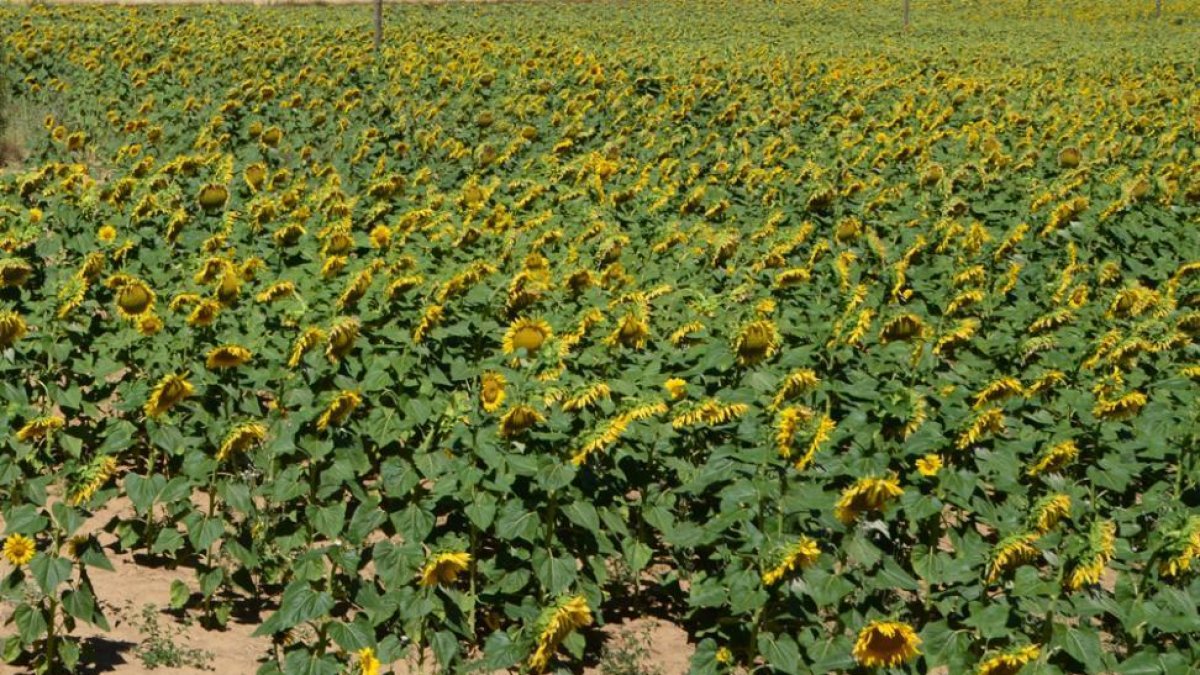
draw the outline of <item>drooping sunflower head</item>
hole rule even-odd
[[[1027,664],[1038,658],[1040,654],[1040,648],[1036,645],[1027,645],[1019,647],[1012,648],[993,655],[983,660],[977,668],[976,675],[1015,675]]]
[[[987,579],[988,583],[992,583],[998,579],[1005,573],[1034,560],[1042,553],[1034,544],[1039,535],[1031,532],[1021,532],[1004,538],[997,543],[992,553]]]
[[[360,331],[360,324],[358,320],[351,318],[345,318],[338,321],[329,331],[326,349],[326,355],[330,361],[337,362],[350,352]]]
[[[13,287],[19,287],[25,284],[33,273],[33,267],[25,260],[18,258],[8,258],[4,259],[0,259],[0,288]]]
[[[99,489],[103,487],[116,473],[119,465],[116,458],[111,455],[98,455],[83,468],[69,490],[68,503],[74,506],[79,506],[89,501]]]
[[[628,312],[621,320],[614,332],[608,339],[608,344],[619,345],[631,349],[642,349],[645,345],[649,336],[649,326],[643,317],[638,312]]]
[[[182,400],[193,394],[194,390],[192,385],[187,379],[187,373],[181,374],[169,374],[160,379],[152,391],[150,396],[144,407],[144,411],[147,416],[153,418],[161,416]]]
[[[545,421],[545,417],[540,412],[528,405],[520,404],[510,408],[500,420],[500,435],[505,438],[511,438],[520,435],[532,427]]]
[[[200,191],[197,198],[201,208],[207,212],[213,212],[221,210],[227,203],[229,196],[229,191],[225,186],[217,184],[206,184]]]
[[[221,310],[221,305],[218,301],[208,298],[197,301],[193,309],[189,314],[187,322],[190,326],[197,327],[204,327],[212,325],[215,321]]]
[[[548,323],[541,319],[519,318],[510,325],[503,338],[503,349],[505,353],[516,353],[520,348],[531,354],[537,352],[544,343],[554,334]]]
[[[119,315],[127,319],[133,319],[151,310],[155,300],[155,294],[145,283],[139,280],[133,280],[121,285],[117,291],[117,307]]]
[[[883,511],[892,500],[903,494],[903,490],[895,478],[864,477],[844,490],[836,505],[835,514],[839,521],[848,525],[854,523],[862,513]]]
[[[815,540],[807,536],[802,536],[792,542],[778,547],[770,553],[764,570],[761,575],[763,584],[767,586],[772,586],[796,570],[807,568],[815,564],[820,555],[820,548]]]
[[[753,365],[769,359],[778,351],[780,340],[778,330],[774,322],[768,319],[761,319],[745,325],[735,338],[733,346],[739,364],[745,366]]]
[[[361,404],[363,400],[361,394],[356,391],[342,390],[329,403],[318,419],[316,424],[318,431],[323,431],[331,426],[341,426]]]
[[[232,455],[242,453],[254,446],[262,443],[267,438],[267,428],[260,423],[246,423],[236,427],[227,435],[219,449],[216,459],[218,463],[223,462]]]
[[[23,318],[18,314],[10,310],[0,310],[0,348],[6,348],[10,346],[25,335],[27,331],[27,326]]]
[[[1052,494],[1044,497],[1034,504],[1030,514],[1030,526],[1037,532],[1043,534],[1047,533],[1052,529],[1064,518],[1069,517],[1071,506],[1071,499],[1069,495],[1063,494]]]
[[[561,642],[573,631],[591,624],[593,620],[591,610],[584,595],[560,597],[553,606],[545,608],[540,615],[535,625],[537,647],[529,662],[530,671],[540,673],[545,670]]]
[[[873,621],[860,630],[853,648],[853,656],[858,663],[869,668],[897,667],[915,658],[920,655],[919,647],[922,642],[911,625],[902,622],[884,621]]]
[[[884,327],[881,333],[881,338],[884,342],[903,341],[922,338],[925,332],[924,322],[917,315],[909,313],[898,316],[889,321]]]
[[[496,372],[486,372],[481,377],[480,400],[485,411],[494,412],[500,408],[506,397],[505,387],[507,382],[505,377],[501,374]]]
[[[1082,153],[1079,148],[1072,146],[1061,149],[1058,155],[1058,162],[1060,167],[1069,169],[1078,167],[1082,160]]]
[[[461,552],[442,552],[431,556],[423,567],[421,575],[421,585],[427,587],[450,584],[455,582],[460,574],[469,568],[471,557],[469,553]]]
[[[206,367],[211,370],[231,369],[246,364],[252,357],[252,353],[244,347],[232,344],[217,347],[209,351],[206,357]]]
[[[65,426],[65,419],[56,415],[47,416],[34,418],[25,423],[17,432],[16,437],[23,442],[38,441],[45,438]]]

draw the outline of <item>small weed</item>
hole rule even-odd
[[[143,606],[140,630],[146,637],[136,651],[137,655],[147,669],[162,667],[172,668],[187,667],[210,669],[209,663],[213,657],[211,652],[194,648],[182,647],[174,642],[180,632],[171,633],[164,627],[159,625],[159,610],[153,603]]]
[[[599,672],[603,675],[662,675],[662,669],[653,664],[650,647],[651,640],[648,627],[638,631],[625,631],[614,637],[612,641],[605,645],[599,664]]]

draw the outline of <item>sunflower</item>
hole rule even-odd
[[[261,444],[267,437],[267,428],[259,423],[246,423],[235,428],[226,436],[219,449],[216,459],[218,463],[225,461],[231,455],[244,452],[254,445]]]
[[[15,567],[20,567],[30,563],[36,552],[36,545],[34,540],[21,534],[13,534],[6,538],[3,547],[3,554],[6,560]]]
[[[392,238],[393,234],[391,229],[385,225],[378,225],[373,228],[369,234],[369,238],[373,247],[381,249],[388,246]]]
[[[213,212],[221,210],[225,206],[229,196],[229,192],[227,188],[221,185],[215,184],[206,184],[199,192],[197,199],[202,209],[208,212]]]
[[[164,326],[162,319],[154,313],[147,313],[138,318],[136,324],[138,332],[144,336],[148,336],[156,334],[162,330]]]
[[[629,312],[623,316],[616,329],[605,339],[606,343],[613,346],[618,345],[631,349],[639,350],[645,347],[649,334],[649,326],[645,319],[635,312]]]
[[[537,646],[529,661],[531,672],[540,673],[546,669],[561,642],[573,631],[591,624],[593,620],[592,614],[585,598],[580,595],[571,597],[561,597],[554,605],[543,610],[535,627]]]
[[[506,439],[520,435],[536,424],[544,423],[545,419],[541,413],[529,406],[521,404],[510,408],[500,420],[500,435]]]
[[[891,668],[899,666],[917,657],[921,653],[918,648],[922,642],[912,627],[908,623],[888,621],[872,621],[859,632],[853,648],[853,656],[858,663],[869,668]]]
[[[144,407],[144,411],[147,417],[154,418],[159,417],[164,414],[176,404],[193,394],[194,388],[186,378],[187,374],[167,374],[157,383]]]
[[[369,647],[365,647],[356,652],[359,664],[358,675],[379,675],[381,666],[381,662],[377,657],[374,650]]]
[[[778,330],[774,322],[770,320],[764,319],[752,322],[744,326],[734,340],[733,349],[737,356],[737,360],[740,365],[746,366],[753,365],[771,358],[778,350],[780,340]]]
[[[484,410],[488,412],[494,412],[500,408],[506,397],[505,386],[507,382],[505,377],[502,374],[494,372],[487,372],[482,375],[481,380],[480,398]]]
[[[916,460],[915,464],[918,471],[922,476],[929,477],[933,477],[937,475],[943,466],[943,462],[939,454],[934,453],[924,455],[924,456]]]
[[[290,281],[283,281],[272,284],[254,297],[258,303],[270,303],[288,297],[296,295],[297,290],[294,282]]]
[[[1066,578],[1066,585],[1069,590],[1078,590],[1086,586],[1099,584],[1108,563],[1115,553],[1116,527],[1112,521],[1098,520],[1093,523],[1089,532],[1085,554],[1075,564]]]
[[[435,555],[427,561],[421,572],[421,585],[427,587],[450,584],[456,581],[459,574],[467,570],[471,560],[470,554],[465,552],[443,552]]]
[[[820,549],[815,540],[806,536],[802,536],[791,544],[777,549],[772,556],[772,560],[769,567],[762,574],[762,583],[766,586],[774,585],[786,576],[798,569],[806,568],[815,564],[820,554]]]
[[[1047,473],[1057,473],[1075,460],[1079,451],[1073,440],[1067,440],[1044,449],[1037,459],[1025,472],[1030,476],[1035,476]]]
[[[664,387],[672,399],[679,400],[687,396],[687,381],[679,378],[670,378],[664,383]]]
[[[882,342],[904,341],[923,337],[925,330],[925,326],[922,320],[914,314],[904,314],[894,318],[885,325],[881,332],[881,338]]]
[[[288,368],[294,368],[299,365],[305,354],[326,339],[326,333],[321,329],[317,327],[309,327],[303,331],[294,343],[289,357],[288,364]]]
[[[33,441],[43,439],[53,432],[62,428],[65,424],[65,420],[59,416],[46,416],[33,419],[29,421],[18,430],[16,435],[18,439],[23,442]]]
[[[267,170],[265,164],[259,162],[247,166],[243,173],[243,179],[252,192],[258,192],[262,187],[265,182]]]
[[[11,258],[7,259],[0,259],[0,288],[13,287],[19,287],[25,284],[34,271],[32,266],[24,260],[17,258]]]
[[[546,340],[553,336],[553,332],[550,326],[546,321],[539,319],[519,318],[511,324],[504,335],[502,347],[505,353],[515,353],[518,349],[522,349],[531,354],[539,350]]]
[[[330,329],[325,352],[327,358],[335,363],[341,360],[353,347],[360,330],[360,323],[355,319],[347,318],[339,321]]]
[[[238,345],[224,345],[210,350],[206,357],[206,367],[211,370],[235,368],[248,362],[252,357],[252,353],[247,349]]]
[[[319,417],[316,424],[318,431],[323,431],[331,426],[341,426],[362,402],[362,396],[357,391],[342,390],[333,398]]]
[[[10,346],[23,337],[27,331],[27,326],[23,318],[15,312],[8,310],[0,310],[0,348],[5,348]]]
[[[103,487],[115,474],[118,468],[117,459],[111,455],[99,455],[82,470],[78,480],[69,492],[68,503],[72,506],[78,506],[89,501],[99,489]]]
[[[866,477],[859,480],[844,490],[835,507],[835,514],[839,521],[847,525],[853,524],[862,513],[883,511],[889,502],[903,494],[903,490],[895,478],[884,478]]]
[[[119,315],[127,319],[132,319],[151,310],[155,301],[155,294],[145,283],[138,280],[132,280],[121,285],[117,292],[117,306]]]
[[[1071,499],[1069,495],[1063,494],[1054,494],[1041,498],[1033,507],[1030,517],[1031,525],[1034,530],[1040,534],[1046,534],[1052,529],[1064,518],[1069,516],[1071,505]]]
[[[1005,573],[1034,560],[1042,553],[1034,544],[1039,536],[1037,533],[1024,532],[1006,537],[997,543],[992,553],[987,576],[987,582],[992,583]]]
[[[1177,579],[1184,576],[1193,568],[1193,564],[1200,559],[1200,516],[1192,516],[1182,530],[1170,534],[1170,541],[1166,549],[1168,557],[1159,563],[1159,573],[1169,579]],[[1106,548],[1105,562],[1111,558],[1113,536],[1115,529],[1111,523],[1107,523],[1109,529],[1107,535],[1107,548],[1097,542],[1100,538],[1093,529],[1091,548],[1102,550]]]
[[[1028,663],[1038,658],[1040,654],[1040,648],[1036,645],[1027,645],[1004,651],[989,657],[980,663],[976,671],[976,675],[1015,675]]]

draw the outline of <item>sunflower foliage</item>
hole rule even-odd
[[[666,613],[695,643],[695,672],[826,673],[878,668],[902,672],[1183,672],[1200,660],[1200,464],[1200,150],[1194,38],[1200,11],[1184,4],[1153,23],[1140,3],[927,2],[904,34],[886,3],[679,1],[647,4],[567,3],[392,8],[404,37],[372,55],[366,13],[332,8],[0,6],[4,70],[21,105],[45,115],[21,165],[0,174],[0,505],[5,537],[1,594],[13,608],[2,656],[50,672],[86,661],[71,633],[79,620],[106,627],[89,573],[116,550],[195,569],[195,599],[180,585],[176,604],[218,629],[237,611],[272,641],[259,672],[373,673],[404,658],[433,659],[441,669],[554,670],[599,656],[598,629],[625,607]]]

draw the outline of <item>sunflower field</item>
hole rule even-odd
[[[369,8],[0,6],[0,59],[9,106],[32,118],[20,157],[0,169],[0,495],[2,658],[34,672],[76,671],[91,658],[74,634],[82,624],[109,626],[89,573],[122,554],[195,572],[177,604],[213,631],[247,614],[274,646],[245,672],[375,675],[409,659],[440,672],[568,672],[596,662],[600,627],[623,612],[660,616],[688,631],[694,673],[1193,673],[1200,660],[1200,4],[1170,1],[1160,19],[1149,2],[931,0],[914,4],[912,28],[900,30],[898,3],[808,0],[389,6],[384,50],[371,51]]]

